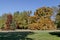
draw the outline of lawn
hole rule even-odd
[[[56,36],[55,33],[51,32],[52,33],[46,32],[35,32],[34,34],[30,35],[28,35],[28,37],[33,39],[36,40],[60,40],[60,37],[57,35],[60,35],[56,33]]]
[[[19,32],[0,32],[0,40],[60,40],[60,36],[59,38],[60,35],[60,32],[50,32],[38,31],[34,32],[28,31],[23,31]]]

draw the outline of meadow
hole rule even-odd
[[[0,40],[60,40],[60,32],[54,32],[42,31],[19,31],[21,32],[17,31],[19,32],[0,32]]]

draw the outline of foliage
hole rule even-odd
[[[26,29],[28,26],[28,19],[31,13],[31,11],[24,11],[22,12],[15,12],[13,16],[17,26],[17,28],[21,28],[22,30],[22,28]]]
[[[2,24],[1,30],[2,29],[6,29],[7,30],[11,29],[15,29],[15,23],[13,21],[12,15],[11,14],[7,14],[6,17],[5,22],[1,22],[5,24]]]
[[[2,28],[7,29],[17,29],[15,28],[20,29],[26,29],[39,30],[47,30],[56,29],[56,28],[53,21],[52,22],[51,17],[53,14],[53,9],[49,7],[44,7],[36,9],[36,11],[35,11],[33,16],[31,16],[32,12],[31,11],[27,11],[19,12],[20,11],[14,12],[13,16],[12,14],[5,14],[0,17],[0,24]],[[2,26],[3,24],[4,26],[5,27]],[[58,17],[58,19],[59,19],[59,18]]]
[[[58,7],[59,9],[57,12],[56,19],[57,28],[60,28],[60,6]]]
[[[46,7],[41,7],[43,8],[38,8],[34,14],[34,16],[30,18],[32,23],[29,25],[29,29],[34,29],[45,30],[49,30],[56,29],[55,25],[54,24],[51,20],[50,17],[51,17],[53,12],[52,8]]]
[[[4,15],[0,16],[0,28],[4,26],[1,25],[4,25],[5,22],[7,17],[7,14],[2,14]]]

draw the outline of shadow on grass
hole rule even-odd
[[[27,35],[35,34],[32,32],[0,32],[0,40],[34,40],[30,38],[27,38]]]
[[[53,35],[57,35],[55,36],[60,37],[60,32],[49,32],[49,34]]]

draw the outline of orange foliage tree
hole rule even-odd
[[[30,23],[28,28],[30,29],[34,29],[43,30],[51,30],[56,29],[56,25],[55,27],[53,20],[52,22],[51,17],[53,13],[53,9],[48,7],[41,7],[43,8],[38,8],[34,14],[34,16],[30,17],[28,18],[30,18],[30,22],[33,22],[31,23]]]

